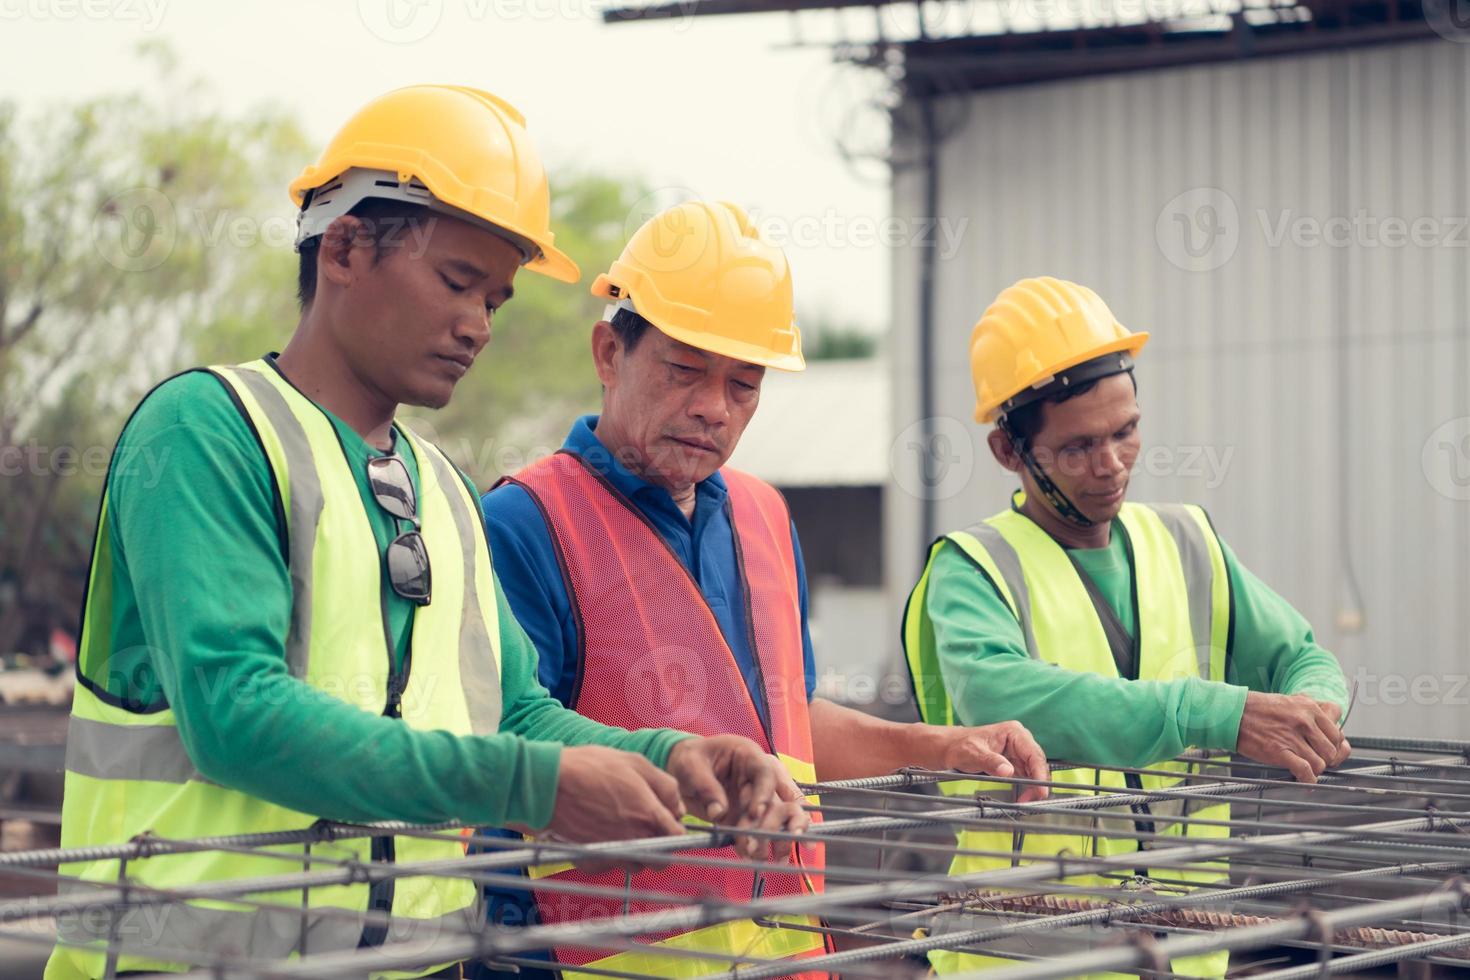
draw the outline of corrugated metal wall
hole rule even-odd
[[[963,123],[941,147],[939,214],[968,220],[958,252],[938,264],[935,330],[937,426],[954,441],[940,448],[926,482],[918,470],[921,453],[909,427],[918,420],[917,253],[896,252],[894,293],[895,487],[887,496],[889,602],[895,616],[921,562],[918,495],[933,487],[940,530],[957,527],[1002,508],[1009,487],[969,416],[973,397],[965,353],[970,328],[999,288],[1024,275],[1050,274],[1092,285],[1127,326],[1154,332],[1138,372],[1146,448],[1131,498],[1201,502],[1243,562],[1301,609],[1362,687],[1349,732],[1470,737],[1470,354],[1467,165],[1470,149],[1470,45],[1439,41],[990,91],[968,97]],[[920,215],[923,174],[914,170],[895,178],[894,215]]]

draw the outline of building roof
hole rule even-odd
[[[780,487],[852,486],[879,486],[888,481],[890,442],[890,379],[886,360],[876,357],[867,359],[811,362],[803,373],[767,372],[757,411],[729,463]]]
[[[1052,4],[1053,14],[1000,20],[993,28],[967,33],[876,38],[872,43],[834,45],[839,59],[876,68],[891,68],[895,51],[903,59],[905,95],[923,97],[1060,79],[1417,40],[1470,39],[1470,31],[1454,14],[1454,0],[1166,0],[1140,7],[1147,15],[1134,19],[1096,16],[1086,23],[1070,12],[1074,4]],[[661,19],[903,5],[909,0],[642,0],[602,11],[607,24]],[[1047,5],[997,5],[999,11],[1047,9]]]

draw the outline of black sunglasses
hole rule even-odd
[[[396,594],[421,606],[429,604],[431,596],[431,574],[427,549],[419,529],[415,491],[405,463],[397,454],[368,458],[367,471],[372,491],[378,504],[398,521],[409,521],[413,527],[399,534],[389,545],[386,552],[386,562],[391,585]]]

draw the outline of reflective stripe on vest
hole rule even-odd
[[[626,728],[668,726],[703,735],[739,733],[778,755],[797,780],[813,781],[813,753],[806,695],[799,598],[789,512],[777,490],[739,471],[722,469],[744,594],[750,643],[759,665],[767,718],[764,724],[716,618],[684,565],[639,510],[578,456],[563,450],[507,479],[526,490],[546,522],[578,626],[580,671],[571,707],[595,721]],[[802,844],[798,859],[808,873],[768,873],[690,866],[643,870],[628,880],[617,870],[592,875],[561,864],[532,868],[532,877],[685,896],[692,902],[710,894],[734,901],[818,891],[823,848]],[[781,957],[817,953],[825,948],[821,934],[763,927],[747,921],[682,932],[640,936],[638,941],[735,956],[752,955],[752,943]],[[542,922],[571,922],[622,911],[625,903],[541,890],[535,892]],[[554,951],[563,964],[623,970],[630,954],[564,947]],[[633,972],[676,977],[690,961],[650,954]],[[631,900],[625,904],[630,914],[677,907],[666,903]],[[733,848],[695,852],[705,856],[734,857]]]
[[[282,644],[292,678],[374,714],[386,709],[391,648],[382,614],[382,560],[353,472],[363,461],[346,459],[329,418],[263,360],[212,370],[256,433],[282,503],[292,595],[292,617]],[[318,820],[204,779],[184,748],[171,709],[122,703],[108,693],[112,611],[108,505],[105,496],[92,559],[67,753],[61,846],[72,848],[123,843],[144,832],[174,839],[299,830]],[[401,720],[412,727],[468,735],[497,732],[501,708],[497,614],[489,557],[474,498],[439,450],[400,430],[418,465],[421,529],[434,571],[432,603],[415,611]],[[369,886],[345,885],[252,896],[263,908],[216,900],[121,909],[106,916],[73,916],[58,925],[63,942],[89,945],[118,937],[125,951],[115,969],[149,971],[179,967],[157,953],[184,950],[218,955],[269,958],[352,949],[363,935]],[[152,857],[127,863],[127,880],[149,888],[186,890],[194,883],[279,875],[310,867],[312,858],[366,862],[372,856],[370,839],[273,848],[271,854],[204,852]],[[477,887],[458,879],[403,878],[393,888],[394,939],[407,927],[417,937],[450,939],[482,924]],[[434,860],[462,856],[462,841],[392,837],[398,861]],[[120,861],[69,862],[60,871],[79,880],[63,883],[63,891],[86,892],[93,884],[117,884]],[[103,951],[67,945],[52,954],[59,972],[100,978],[109,964]],[[383,976],[419,976],[432,968]],[[252,696],[230,689],[219,697]]]
[[[988,580],[1017,619],[1031,657],[1065,668],[1117,678],[1119,672],[1090,595],[1064,550],[1033,521],[1013,509],[934,542],[929,561],[907,604],[903,635],[906,659],[922,716],[931,723],[956,724],[953,701],[942,674],[926,602],[932,561],[946,540],[956,545]],[[1131,551],[1140,679],[1165,681],[1188,677],[1224,680],[1231,613],[1229,583],[1222,548],[1202,509],[1191,505],[1124,505],[1117,521]],[[1135,840],[1095,835],[1098,828],[1134,829],[1131,820],[1101,820],[1096,814],[1027,814],[1022,832],[962,831],[952,874],[968,873],[1025,862],[1025,854],[1117,854],[1139,850]],[[1204,800],[1152,802],[1153,833],[1209,838],[1229,835],[1227,827],[1171,822],[1171,815],[1206,820],[1229,820],[1229,804]],[[1099,787],[1099,791],[1055,788],[1054,797],[1130,789],[1130,778],[1119,772],[1079,768],[1053,772],[1055,782]],[[1164,790],[1179,785],[1184,775],[1210,772],[1209,764],[1162,761],[1147,767],[1181,774],[1133,776],[1133,789]],[[948,795],[982,794],[1013,798],[1013,787],[980,781],[955,781],[940,787]],[[947,973],[1003,962],[969,954],[943,954],[932,959],[937,969]],[[1197,883],[1221,878],[1224,864],[1217,870],[1143,869],[1153,878]],[[1189,964],[1194,975],[1219,975],[1226,960],[1205,956]],[[1094,874],[1067,877],[1071,885],[1109,885]]]

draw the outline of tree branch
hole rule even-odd
[[[27,313],[19,322],[12,327],[7,327],[0,326],[0,351],[9,346],[17,346],[36,325],[44,308],[42,301],[36,299]]]

